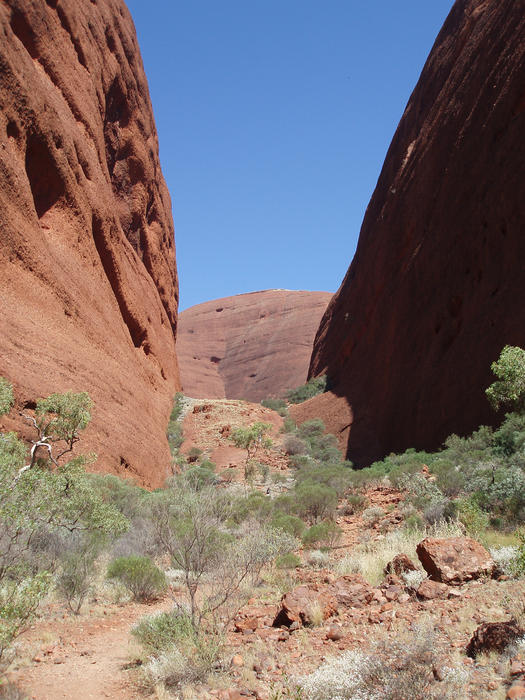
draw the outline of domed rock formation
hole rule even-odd
[[[328,373],[332,392],[346,399],[353,414],[347,456],[361,466],[388,453],[413,447],[434,449],[452,432],[464,434],[495,419],[483,391],[493,379],[489,368],[505,344],[525,346],[525,208],[525,15],[522,4],[511,1],[458,0],[441,30],[397,130],[365,216],[355,257],[318,330],[309,375]]]
[[[314,335],[321,317],[331,297],[332,293],[282,290],[268,290],[219,299],[194,306],[180,313],[177,341],[177,350],[184,393],[195,398],[241,398],[251,401],[259,401],[264,398],[282,396],[284,391],[305,383]]]
[[[6,0],[0,4],[0,50],[0,269],[1,297],[0,373],[14,383],[19,409],[33,406],[36,399],[55,391],[88,391],[95,403],[94,416],[81,447],[94,450],[99,456],[95,469],[132,476],[153,487],[162,482],[170,459],[165,433],[173,393],[179,386],[175,349],[178,292],[170,199],[160,168],[157,137],[147,85],[131,16],[122,0]],[[23,427],[14,411],[3,427]]]

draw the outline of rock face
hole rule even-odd
[[[95,450],[100,455],[95,469],[132,476],[153,487],[164,478],[169,459],[165,433],[172,395],[179,385],[174,341],[178,294],[170,200],[160,168],[157,137],[143,66],[131,17],[122,0],[4,0],[0,5],[0,272],[1,296],[0,373],[14,383],[19,409],[33,406],[36,399],[58,390],[88,391],[96,406],[94,418],[80,447]],[[15,411],[3,427],[22,427]]]
[[[396,132],[363,222],[355,257],[342,284],[328,308],[317,333],[309,376],[328,373],[333,393],[347,400],[353,413],[347,456],[361,466],[392,452],[411,447],[436,449],[451,432],[466,434],[480,425],[496,421],[483,392],[493,379],[489,368],[505,344],[525,346],[525,248],[523,199],[525,192],[525,17],[522,4],[511,1],[457,0],[440,32]]]
[[[416,551],[423,567],[432,580],[441,582],[450,585],[460,585],[464,582],[478,578],[483,575],[488,576],[492,575],[495,564],[488,551],[479,543],[469,537],[457,537],[453,538],[426,538],[417,545]]]
[[[258,402],[263,398],[280,396],[287,390],[303,384],[306,378],[313,340],[319,322],[332,296],[330,293],[280,290],[269,290],[220,299],[194,306],[180,313],[177,341],[177,349],[184,392],[194,398],[239,398]]]

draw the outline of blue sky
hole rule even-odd
[[[159,134],[161,162],[172,200],[180,289],[180,309],[215,298],[264,289],[277,288],[336,291],[353,257],[364,212],[374,188],[391,139],[433,43],[454,0],[268,0],[126,0],[136,26]]]

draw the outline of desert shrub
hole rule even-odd
[[[518,566],[518,555],[519,551],[517,546],[510,545],[501,547],[489,549],[490,553],[498,568],[501,571],[506,575],[511,576],[519,575]]]
[[[513,569],[514,575],[521,577],[525,577],[525,528],[522,528],[516,532],[519,542],[516,560]]]
[[[362,512],[362,518],[366,525],[370,526],[377,523],[384,517],[385,513],[382,508],[375,506],[367,508]]]
[[[100,548],[96,543],[88,542],[82,544],[63,558],[62,569],[56,580],[56,589],[60,596],[65,600],[69,610],[75,614],[79,614],[82,605],[90,591],[96,576],[95,561]]]
[[[158,541],[156,536],[156,532],[152,521],[148,503],[142,515],[134,518],[131,522],[129,529],[114,542],[110,549],[111,558],[126,557],[132,555],[138,555],[153,558],[160,554]]]
[[[434,482],[428,479],[422,473],[415,473],[411,475],[403,474],[398,478],[397,486],[403,488],[408,492],[410,502],[418,509],[422,509],[442,505],[446,500],[443,494]]]
[[[28,700],[28,695],[15,684],[11,682],[7,681],[0,680],[0,700]]]
[[[340,538],[342,533],[341,529],[332,521],[325,521],[312,525],[303,535],[302,539],[304,547],[311,547],[314,545],[319,545],[332,548],[334,547]]]
[[[159,540],[172,561],[172,565],[183,572],[183,583],[193,625],[197,630],[210,623],[217,629],[223,628],[249,596],[249,584],[257,580],[263,567],[271,562],[279,555],[295,549],[296,541],[285,533],[247,519],[237,526],[239,507],[230,493],[207,487],[198,492],[188,490],[180,480],[174,482],[172,487],[156,495],[153,514]],[[255,494],[253,500],[259,502],[260,494]]]
[[[272,527],[282,530],[292,536],[300,539],[306,528],[305,524],[299,517],[280,512],[276,512],[273,516],[271,523]]]
[[[215,483],[216,479],[215,466],[212,462],[206,460],[200,464],[192,464],[182,471],[182,475],[184,482],[193,490],[198,491]]]
[[[462,696],[468,676],[462,667],[449,661],[444,665],[440,657],[436,634],[424,628],[417,628],[414,632],[400,635],[395,638],[376,641],[370,654],[352,650],[328,660],[313,673],[298,681],[305,700],[340,700],[344,698],[355,700],[363,698],[387,700],[417,700],[438,699],[451,700]],[[438,663],[443,670],[442,680],[436,680],[434,669]]]
[[[305,442],[295,435],[287,435],[283,441],[283,449],[287,455],[303,455],[306,453],[307,449]]]
[[[277,412],[280,416],[285,417],[287,416],[287,405],[285,400],[277,398],[268,398],[261,401],[261,405],[267,408],[269,408]]]
[[[314,418],[303,422],[298,428],[297,431],[299,437],[307,441],[318,438],[324,434],[326,428],[324,422],[319,418]]]
[[[107,579],[114,579],[122,583],[130,592],[135,600],[142,601],[149,601],[157,598],[159,594],[163,592],[167,586],[166,577],[163,571],[156,566],[149,558],[135,555],[124,557],[120,557],[111,562],[108,568],[107,575]]]
[[[301,566],[301,559],[296,555],[290,552],[290,553],[283,554],[278,556],[275,561],[275,566],[280,569],[292,569]]]
[[[361,512],[365,509],[367,502],[366,497],[361,494],[353,493],[347,495],[347,502],[344,509],[344,514],[349,515]]]
[[[231,505],[231,519],[235,524],[239,524],[250,518],[254,519],[260,522],[265,522],[269,520],[272,510],[272,501],[263,493],[256,490],[250,492],[245,496],[241,496],[234,501]]]
[[[40,603],[47,593],[50,585],[50,576],[45,571],[19,581],[4,579],[0,584],[0,672],[11,662],[12,643],[27,627],[33,619]]]
[[[410,571],[406,571],[401,573],[401,577],[407,589],[412,591],[416,591],[419,587],[422,582],[427,576],[426,572],[419,570],[414,570]]]
[[[301,403],[327,390],[327,379],[326,375],[321,376],[310,379],[307,383],[296,388],[290,390],[286,393],[286,397],[289,402],[294,404]]]
[[[132,628],[131,633],[149,654],[157,654],[166,650],[175,645],[195,643],[195,631],[189,615],[176,607],[173,611],[158,613],[141,618],[137,624]]]
[[[172,410],[170,416],[166,433],[169,446],[173,456],[177,454],[179,448],[182,444],[183,440],[182,427],[180,420],[179,421],[184,405],[184,395],[179,392],[174,396]]]
[[[328,566],[329,562],[329,558],[328,553],[324,552],[320,550],[312,550],[308,555],[307,560],[308,564],[313,568],[320,569]]]
[[[312,522],[329,517],[334,513],[337,506],[338,497],[335,489],[322,483],[317,483],[311,480],[307,480],[297,484],[295,491],[296,507],[298,515]]]
[[[470,498],[457,501],[456,505],[458,517],[465,527],[468,534],[476,538],[480,536],[489,526],[489,519],[488,514],[482,511],[475,499]]]
[[[523,454],[525,446],[525,413],[508,413],[500,427],[493,433],[493,449],[496,455],[507,457]]]
[[[296,423],[290,416],[286,416],[283,421],[283,424],[281,428],[280,432],[284,434],[293,434],[297,429]]]
[[[257,422],[248,427],[241,427],[234,429],[230,438],[236,446],[245,449],[247,453],[244,470],[244,476],[246,480],[250,480],[255,472],[255,458],[259,450],[271,447],[272,443],[271,439],[266,435],[272,428],[271,424],[261,422]]]
[[[4,377],[0,376],[0,416],[8,413],[14,404],[14,399],[13,390],[11,384]]]

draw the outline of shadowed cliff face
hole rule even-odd
[[[82,448],[99,453],[96,469],[135,477],[147,485],[158,485],[164,478],[170,457],[164,434],[173,394],[179,386],[175,349],[178,292],[170,201],[159,163],[157,136],[144,72],[131,16],[121,0],[3,0],[0,4],[0,271],[1,296],[0,373],[14,383],[19,409],[54,391],[88,391],[97,406]],[[5,426],[21,426],[12,415]]]
[[[282,396],[289,389],[305,383],[314,335],[321,317],[331,297],[332,293],[282,290],[268,290],[211,301],[191,307],[180,314],[177,347],[183,387],[186,394],[196,398],[241,398],[251,401],[259,401],[264,398]]]
[[[311,362],[310,376],[328,372],[334,393],[346,399],[353,413],[347,455],[362,465],[391,452],[411,447],[435,448],[452,432],[464,433],[495,420],[484,395],[484,388],[492,381],[490,366],[505,344],[525,345],[525,39],[524,3],[512,1],[458,0],[438,37],[392,141],[377,186],[366,213],[355,258],[320,325]]]

